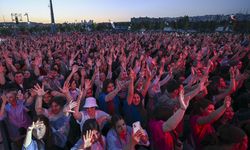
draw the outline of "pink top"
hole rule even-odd
[[[149,127],[152,138],[152,140],[153,148],[159,150],[173,150],[174,148],[174,142],[172,137],[170,133],[169,132],[165,132],[164,134],[162,127],[162,126],[164,122],[165,121],[158,120],[160,121],[156,120],[150,120],[149,123]]]

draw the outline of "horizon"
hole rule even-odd
[[[191,17],[195,16],[216,15],[229,15],[239,13],[247,14],[250,10],[250,0],[222,0],[218,1],[214,0],[188,0],[190,1],[177,0],[173,1],[169,0],[156,0],[152,1],[148,0],[138,0],[134,1],[130,0],[123,1],[113,0],[105,0],[107,1],[99,0],[75,0],[71,1],[63,0],[53,0],[53,6],[55,18],[55,23],[80,23],[82,19],[87,21],[92,20],[97,23],[113,21],[114,22],[129,22],[131,18],[147,17],[152,18],[178,17],[187,16]],[[28,13],[30,21],[40,23],[50,23],[50,17],[49,0],[21,0],[23,1],[17,0],[0,0],[0,22],[12,22],[11,17],[11,13],[21,13],[23,22],[27,22],[26,16],[23,15],[26,13]]]

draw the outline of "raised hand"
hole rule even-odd
[[[88,58],[87,63],[91,68],[93,66],[93,62],[92,59]]]
[[[1,97],[2,101],[2,103],[5,103],[5,105],[7,101],[8,103],[8,99],[4,93]]]
[[[78,65],[74,65],[72,68],[72,72],[74,73],[78,71],[79,67]]]
[[[92,84],[91,80],[87,79],[85,81],[85,90],[87,90],[91,88]]]
[[[63,86],[63,88],[58,87],[60,91],[64,94],[67,94],[69,91],[70,86],[69,82],[65,82]]]
[[[27,52],[21,51],[21,55],[24,60],[25,60],[29,57],[28,56]]]
[[[112,57],[108,57],[108,62],[107,62],[110,67],[112,64]]]
[[[0,64],[0,73],[4,73],[4,66],[3,68],[2,64]]]
[[[44,96],[48,91],[45,92],[44,89],[44,85],[42,85],[42,87],[38,84],[37,83],[34,87],[33,91],[37,93],[38,96]]]
[[[28,127],[28,130],[32,131],[33,129],[37,129],[41,127],[41,126],[45,126],[44,125],[43,121],[37,120],[36,122],[32,122],[32,125]]]
[[[99,68],[101,65],[101,60],[99,58],[96,62],[96,66]]]
[[[225,108],[229,108],[231,105],[231,97],[230,96],[226,96],[224,100],[224,106]]]
[[[84,136],[83,134],[84,145],[84,149],[88,148],[92,146],[92,142],[93,132],[92,130],[88,130]]]
[[[146,65],[146,78],[151,79],[153,78],[153,75],[151,71],[150,70],[148,65]]]
[[[69,116],[69,113],[73,113],[76,112],[72,110],[73,108],[77,106],[77,102],[75,101],[70,101],[70,103],[64,108],[63,112],[64,112],[66,116]]]
[[[184,89],[182,85],[180,88],[179,98],[180,108],[184,110],[186,110],[189,104],[189,100],[187,103],[185,103],[184,98]]]
[[[7,64],[12,64],[13,62],[12,58],[7,58],[9,57],[5,58]]]
[[[130,75],[129,73],[130,79],[134,81],[136,77],[136,75],[133,69],[130,69]]]
[[[116,87],[119,92],[122,88],[122,85],[119,80],[116,80]]]

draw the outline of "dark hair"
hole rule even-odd
[[[173,79],[169,81],[166,86],[167,91],[170,93],[174,92],[174,91],[180,87],[180,83]]]
[[[88,132],[86,131],[93,130],[98,130],[96,131],[100,132],[100,128],[96,120],[97,119],[89,119],[85,121],[82,127],[82,136],[86,134]]]
[[[79,87],[79,81],[76,80],[72,78],[69,82],[70,83],[70,87],[74,81],[76,83],[76,87]]]
[[[232,125],[222,125],[218,130],[218,136],[221,144],[230,144],[239,143],[243,141],[243,139],[246,135],[246,133],[241,129]]]
[[[124,120],[124,119],[121,115],[115,114],[114,114],[111,119],[111,123],[114,129],[115,129],[116,125],[116,123],[120,120]]]
[[[22,74],[23,76],[23,72],[22,71],[18,71],[14,73],[14,77],[15,76],[18,74]]]
[[[166,105],[158,103],[153,111],[153,118],[157,120],[161,120],[166,121],[174,114],[173,109],[172,109]]]
[[[238,108],[241,109],[248,109],[249,107],[250,101],[249,96],[250,98],[250,94],[246,93],[243,94],[238,97],[237,96]]]
[[[201,108],[204,109],[207,107],[211,104],[214,104],[212,102],[206,99],[201,99],[201,100],[194,102],[192,114],[194,115],[198,115],[202,113],[201,110]]]
[[[56,96],[54,97],[53,97],[50,104],[52,104],[54,102],[60,106],[62,109],[63,107],[66,103],[66,98],[61,96]]]
[[[114,84],[112,80],[108,79],[106,79],[103,83],[103,87],[102,92],[107,93],[107,88],[110,83]]]
[[[46,116],[42,115],[40,115],[36,116],[33,120],[34,122],[39,121],[37,120],[43,121],[44,125],[46,126],[46,130],[45,134],[43,138],[43,140],[45,144],[45,149],[53,149],[53,143],[54,145],[52,130],[50,125],[49,120]]]

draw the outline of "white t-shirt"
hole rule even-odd
[[[77,120],[77,123],[80,124],[80,128],[82,131],[82,127],[86,120],[91,119],[87,112],[88,111],[81,111],[80,114],[81,112],[82,116],[81,120]],[[96,110],[95,113],[95,119],[97,120],[102,117],[105,116],[108,118],[111,118],[110,115],[105,112],[100,110]],[[100,125],[100,128],[101,130],[106,122],[104,122]]]

